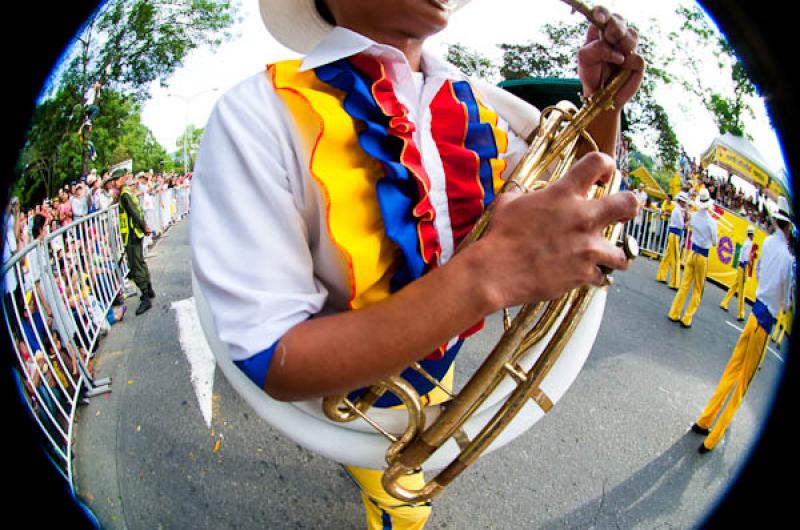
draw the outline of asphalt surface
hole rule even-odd
[[[563,399],[545,418],[505,448],[482,458],[436,500],[428,528],[690,528],[697,524],[728,489],[756,441],[782,373],[787,353],[773,345],[724,439],[711,454],[697,454],[702,438],[687,430],[712,393],[739,334],[734,316],[717,308],[725,291],[708,283],[692,329],[685,330],[665,317],[675,292],[654,281],[657,262],[640,258],[610,289],[603,325],[587,364]],[[176,316],[171,303],[191,297],[189,223],[182,220],[155,246],[156,255],[148,259],[157,295],[153,309],[138,317],[132,314],[139,300],[129,299],[129,313],[104,339],[95,364],[98,377],[113,376],[113,392],[93,399],[79,411],[75,467],[77,492],[108,529],[364,528],[364,512],[356,489],[337,464],[305,451],[273,430],[238,396],[218,369],[214,378],[211,429],[205,423],[189,377],[190,367],[179,343]],[[459,370],[476,364],[490,338],[480,337],[469,342],[460,356]],[[499,319],[491,318],[485,335],[495,334]]]

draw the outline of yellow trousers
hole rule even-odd
[[[669,280],[668,284],[670,288],[677,289],[680,282],[680,236],[670,232],[668,236],[667,244],[656,277],[656,281],[666,282],[669,269]]]
[[[361,490],[362,501],[365,507],[367,519],[367,529],[372,530],[398,529],[405,530],[418,530],[423,528],[431,513],[431,503],[411,504],[406,504],[388,494],[383,487],[381,480],[384,471],[347,466],[346,470],[355,481]],[[411,489],[420,489],[424,484],[423,472],[420,472],[400,478],[400,484]]]
[[[383,470],[378,470],[346,466],[345,468],[361,490],[361,496],[366,512],[368,530],[418,530],[423,528],[431,513],[431,503],[407,504],[393,497],[384,489],[381,481]],[[424,484],[423,472],[416,473],[400,478],[400,485],[413,490],[420,489]],[[436,387],[423,398],[423,403],[434,405],[445,401],[450,398],[444,391]],[[454,364],[440,382],[445,388],[453,389],[454,368]]]
[[[751,314],[737,343],[715,391],[701,415],[696,421],[697,425],[708,430],[713,424],[713,428],[703,443],[707,449],[713,449],[722,437],[739,407],[752,380],[764,357],[769,336],[765,329],[759,325],[755,316]],[[730,398],[724,407],[725,402],[730,394]]]
[[[776,320],[772,334],[772,340],[775,341],[776,345],[780,346],[784,337],[786,329],[786,324],[787,316],[785,312],[781,311],[778,316]]]
[[[702,297],[707,268],[707,258],[696,252],[691,252],[687,258],[682,281],[679,289],[675,296],[668,317],[674,321],[680,320],[686,326],[691,326],[693,317],[700,305]],[[690,289],[692,290],[692,295],[685,313],[683,317],[680,316]]]
[[[734,296],[737,296],[738,305],[737,306],[737,320],[744,320],[745,310],[745,304],[744,289],[746,278],[745,267],[737,267],[737,276],[734,282],[730,287],[726,295],[719,306],[723,309],[727,310],[730,302]]]

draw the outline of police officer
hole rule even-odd
[[[737,270],[737,276],[735,281],[730,287],[726,295],[720,305],[721,309],[728,311],[728,306],[734,295],[738,296],[738,306],[737,321],[744,321],[745,309],[744,287],[746,282],[747,272],[755,229],[751,224],[747,229],[747,238],[743,244],[739,254],[739,260]]]
[[[155,293],[151,284],[150,273],[144,258],[143,249],[143,240],[146,235],[150,235],[152,231],[145,221],[143,211],[138,201],[127,184],[128,173],[123,169],[116,169],[107,179],[118,191],[120,234],[121,232],[129,267],[129,276],[141,292],[140,303],[135,314],[140,315],[152,307],[151,299],[155,297]]]

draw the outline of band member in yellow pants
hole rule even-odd
[[[685,192],[679,192],[675,199],[676,204],[671,213],[669,227],[669,233],[664,255],[660,264],[657,274],[656,280],[667,284],[667,276],[669,270],[669,280],[668,284],[671,289],[678,289],[680,282],[680,250],[682,234],[683,233],[688,212],[686,208],[687,198]]]
[[[345,466],[346,470],[361,491],[362,500],[367,514],[367,528],[373,529],[418,530],[423,528],[431,512],[431,502],[415,504],[403,503],[386,492],[381,482],[383,471],[349,466]],[[425,482],[422,471],[405,477],[399,481],[402,486],[411,490],[421,489]],[[442,390],[435,387],[423,400],[432,405],[440,404],[447,400],[449,396]],[[445,388],[452,389],[455,367],[451,366],[441,383]]]
[[[709,433],[703,445],[704,449],[709,450],[713,449],[721,438],[739,407],[755,374],[763,359],[770,332],[761,325],[756,316],[751,314],[714,393],[700,416],[693,427],[694,432]],[[717,420],[713,430],[709,431],[716,417]],[[728,404],[723,409],[726,399]]]
[[[416,362],[443,363],[432,353],[476,328],[476,324],[502,307],[553,299],[582,284],[607,285],[604,269],[628,269],[625,253],[602,236],[606,225],[634,218],[639,207],[629,191],[596,200],[586,199],[590,186],[612,176],[622,108],[637,90],[644,73],[644,59],[635,52],[639,35],[619,17],[598,6],[592,12],[604,29],[589,28],[577,65],[584,97],[597,93],[611,71],[624,67],[633,73],[614,98],[614,107],[602,112],[586,127],[601,150],[581,156],[561,180],[536,193],[508,195],[494,204],[489,232],[477,242],[455,252],[529,146],[490,106],[479,84],[428,50],[425,41],[446,27],[455,8],[467,2],[451,0],[260,0],[262,19],[275,40],[305,57],[276,61],[222,95],[209,118],[194,173],[192,195],[192,234],[192,265],[199,288],[206,297],[218,333],[241,370],[253,369],[251,380],[274,399],[289,402],[340,394],[372,385]],[[382,515],[401,503],[389,500],[378,520],[369,515],[370,528],[402,525]],[[368,491],[370,505],[381,496]]]
[[[708,214],[714,203],[706,188],[701,188],[696,204],[698,209],[689,222],[692,230],[692,247],[684,268],[683,280],[670,309],[668,316],[671,321],[680,322],[682,327],[689,328],[692,324],[693,317],[699,307],[702,298],[707,268],[709,248],[716,245],[717,237],[716,221]],[[690,289],[693,291],[686,313],[681,317],[686,298]]]
[[[745,303],[744,288],[747,276],[748,265],[750,262],[750,254],[754,232],[754,226],[748,226],[747,233],[748,238],[744,242],[740,251],[736,279],[729,289],[720,306],[723,310],[727,311],[730,302],[734,296],[737,296],[738,303],[737,320],[744,321],[745,311]]]
[[[788,234],[792,226],[789,220],[787,203],[783,203],[785,210],[774,215],[778,230],[765,241],[762,256],[758,264],[758,288],[753,309],[715,391],[700,416],[692,427],[693,432],[708,435],[698,450],[703,454],[713,449],[722,437],[741,403],[754,376],[762,361],[777,314],[791,305],[793,282],[794,261],[787,244]]]

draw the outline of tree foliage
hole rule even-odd
[[[544,24],[541,38],[524,44],[499,44],[503,54],[503,64],[499,70],[505,79],[523,79],[529,77],[545,78],[550,77],[563,78],[578,77],[576,56],[585,39],[586,26],[584,21],[556,25]],[[669,61],[659,54],[653,40],[640,32],[639,53],[647,60],[648,70],[638,94],[626,105],[626,116],[632,130],[657,151],[662,164],[668,167],[674,167],[680,153],[679,142],[664,108],[656,102],[655,90],[658,85],[672,82],[667,72]]]
[[[582,43],[585,35],[585,24],[578,22],[574,23],[555,25],[548,23],[542,27],[542,39],[522,44],[501,43],[497,46],[503,51],[503,63],[500,69],[501,74],[505,80],[523,79],[529,77],[568,77],[577,78],[576,54]]]
[[[141,104],[149,97],[151,84],[156,81],[163,83],[180,67],[189,52],[201,46],[214,48],[229,37],[228,29],[235,20],[236,9],[232,2],[218,0],[110,0],[91,16],[79,33],[61,68],[56,72],[45,96],[36,109],[18,168],[25,185],[26,194],[31,197],[52,193],[60,184],[87,173],[89,166],[104,167],[126,157],[134,159],[134,164],[149,168],[155,166],[166,154],[139,119]],[[96,89],[99,112],[81,137],[90,103],[86,95],[93,85]],[[95,147],[96,159],[90,160],[89,142]]]
[[[682,78],[682,84],[689,91],[700,98],[706,108],[711,114],[721,134],[730,133],[740,136],[746,136],[744,120],[746,116],[755,116],[747,100],[757,95],[757,89],[748,76],[745,67],[723,34],[717,30],[699,7],[694,6],[690,8],[680,6],[676,11],[682,22],[681,31],[670,34],[676,56],[680,58],[680,63],[692,73]],[[726,83],[713,83],[705,64],[715,64],[723,78],[728,78]]]
[[[175,145],[176,149],[176,160],[178,166],[182,168],[184,161],[184,146],[186,150],[187,165],[190,171],[194,165],[204,130],[195,126],[191,123],[184,132],[178,138]]]
[[[51,197],[63,184],[78,179],[82,174],[82,148],[78,135],[70,129],[71,123],[63,105],[64,93],[59,93],[37,107],[18,166],[19,187],[23,204],[37,202],[44,197]],[[141,121],[141,104],[134,97],[107,90],[103,92],[100,100],[103,110],[94,121],[92,138],[96,149],[96,158],[90,161],[90,166],[101,172],[106,168],[128,159],[133,159],[135,171],[159,168],[159,162],[167,156],[166,151],[155,139],[151,132]]]
[[[446,57],[447,61],[458,67],[461,71],[472,77],[484,79],[491,82],[496,78],[498,69],[490,59],[480,53],[461,44],[449,44]]]

